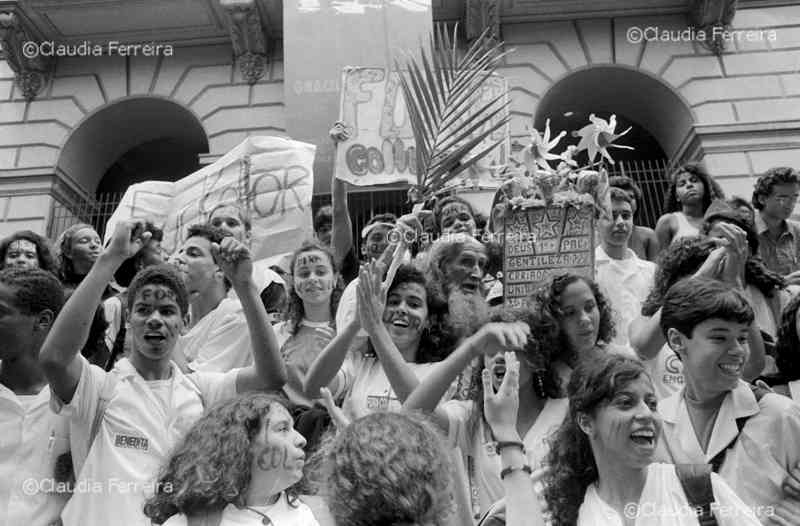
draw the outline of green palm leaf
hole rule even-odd
[[[429,42],[430,49],[422,49],[419,60],[408,56],[403,65],[395,61],[416,145],[417,184],[414,190],[417,200],[425,200],[441,192],[449,182],[494,150],[502,141],[497,141],[485,148],[477,148],[496,131],[508,123],[507,111],[509,103],[505,93],[486,103],[479,103],[478,97],[482,86],[491,76],[501,61],[510,51],[503,51],[503,44],[490,40],[488,28],[460,58],[455,27],[452,36],[439,24]]]

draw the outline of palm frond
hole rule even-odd
[[[422,49],[418,59],[407,57],[404,64],[395,61],[416,145],[417,183],[414,194],[423,201],[437,194],[452,180],[494,150],[503,141],[497,141],[485,148],[478,148],[497,131],[508,124],[508,103],[505,92],[486,103],[478,102],[482,87],[509,51],[503,51],[503,43],[496,43],[490,39],[488,28],[460,57],[456,26],[451,35],[443,25],[438,25],[429,40],[430,49]]]

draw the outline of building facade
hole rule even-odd
[[[99,218],[113,211],[114,200],[130,183],[151,179],[175,180],[216,159],[249,135],[291,136],[284,103],[288,90],[339,90],[338,78],[294,86],[283,81],[292,64],[283,61],[283,34],[304,28],[284,26],[282,2],[273,0],[0,0],[0,36],[5,60],[0,62],[0,236],[26,227],[52,236],[75,219]],[[433,0],[432,15],[435,22],[460,23],[466,38],[488,27],[513,50],[500,72],[508,79],[512,104],[511,144],[525,144],[532,125],[541,130],[548,117],[554,129],[577,129],[590,113],[615,114],[638,129],[643,146],[628,160],[640,182],[663,181],[665,168],[687,161],[702,161],[728,193],[750,197],[753,178],[773,165],[800,166],[800,2],[749,0]],[[404,189],[353,194],[350,203],[364,216],[376,209],[403,209]],[[329,194],[329,180],[323,176],[314,183],[319,203]],[[661,196],[654,185],[649,206],[656,217]],[[351,0],[355,5],[376,0]]]

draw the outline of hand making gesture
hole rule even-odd
[[[249,284],[252,279],[253,265],[250,253],[246,245],[229,236],[223,239],[219,244],[213,243],[211,247],[212,256],[234,287]]]

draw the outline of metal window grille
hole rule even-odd
[[[642,203],[638,203],[637,218],[637,224],[654,228],[657,221],[663,212],[664,200],[670,184],[669,179],[666,159],[653,160],[617,161],[609,170],[609,176],[622,175],[629,177],[640,187],[643,196]]]

